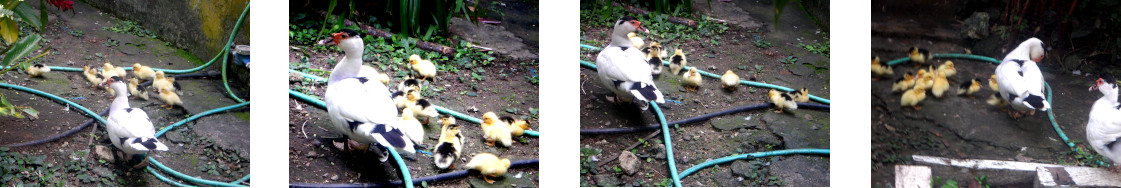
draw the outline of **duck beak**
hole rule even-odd
[[[636,21],[632,21],[632,25],[634,25],[636,30],[637,31],[641,31],[645,33],[649,33],[649,32],[646,28],[641,25],[642,23],[640,21],[634,20]]]
[[[318,45],[335,45],[338,43],[333,39],[335,38],[326,38],[328,39],[324,39],[317,42]]]

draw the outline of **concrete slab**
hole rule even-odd
[[[931,168],[926,166],[904,165],[895,165],[895,187],[906,188],[931,188],[931,183],[932,173]]]
[[[1106,169],[1086,167],[1040,167],[1036,169],[1037,177],[1035,187],[1121,187],[1121,173],[1114,173]]]

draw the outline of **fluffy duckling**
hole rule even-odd
[[[892,90],[894,92],[901,92],[909,90],[911,88],[915,85],[916,81],[916,76],[910,72],[906,72],[902,77],[898,79],[893,83]]]
[[[391,95],[399,110],[410,109],[422,98],[417,90],[408,90],[403,93],[399,91],[392,94]]]
[[[731,70],[727,70],[721,78],[722,84],[725,89],[734,90],[737,85],[739,85],[740,77]]]
[[[876,78],[886,75],[890,75],[894,74],[893,70],[890,66],[882,65],[880,63],[880,59],[877,55],[872,57],[871,66],[871,72],[873,77],[878,77]]]
[[[997,84],[995,74],[993,75],[991,75],[989,80],[988,85],[991,90],[995,92],[999,92],[999,85]]]
[[[157,90],[161,89],[165,89],[172,92],[176,92],[178,94],[180,89],[179,85],[175,81],[174,77],[165,76],[165,73],[162,71],[156,71],[152,82],[152,86]]]
[[[946,77],[952,77],[957,74],[956,73],[956,69],[952,61],[947,60],[944,64],[940,65],[936,70],[938,72],[944,72]]]
[[[946,73],[944,72],[939,72],[935,74],[937,75],[933,81],[933,84],[931,92],[935,97],[940,98],[944,96],[945,92],[949,90],[950,86],[950,85],[946,77]]]
[[[789,94],[780,92],[773,89],[768,92],[768,96],[772,103],[775,105],[777,113],[782,113],[786,110],[797,110],[797,105],[795,101],[794,97],[790,96]]]
[[[991,95],[989,99],[986,100],[986,104],[987,103],[993,106],[1000,106],[1005,105],[1007,104],[1005,100],[1003,100],[999,93],[995,93]]]
[[[425,138],[425,131],[423,126],[417,118],[414,115],[413,111],[409,110],[403,110],[399,118],[399,122],[398,126],[402,131],[408,137],[412,140],[414,144],[418,145],[422,145]]]
[[[26,71],[30,78],[31,77],[39,77],[44,76],[42,75],[51,71],[50,67],[40,64],[37,63],[27,68]]]
[[[139,81],[137,77],[134,77],[129,79],[128,88],[130,94],[144,100],[149,100],[148,92],[146,87],[139,86]]]
[[[416,117],[422,117],[425,119],[424,124],[427,124],[429,119],[437,117],[440,115],[433,104],[426,99],[418,99],[416,103],[410,107]]]
[[[462,149],[462,137],[459,133],[459,126],[455,124],[455,118],[450,116],[443,116],[440,121],[443,125],[441,129],[441,133],[433,155],[434,162],[439,169],[447,169],[452,166],[452,165],[456,159],[460,158]]]
[[[88,81],[92,84],[91,88],[97,87],[106,81],[106,78],[102,75],[95,69],[93,69],[88,66],[83,66],[83,74],[87,80]]]
[[[651,67],[651,72],[653,76],[658,76],[662,73],[663,67],[663,62],[661,53],[663,51],[661,46],[656,42],[651,42],[650,47],[644,49],[647,54],[646,60]]]
[[[165,107],[165,108],[171,110],[174,106],[178,106],[182,107],[183,103],[177,94],[169,90],[165,89],[159,89],[158,92],[158,96],[161,101],[165,103],[165,105],[161,105],[161,107]]]
[[[102,72],[113,72],[118,76],[124,77],[128,74],[127,73],[123,68],[115,66],[109,63],[104,63],[103,66],[104,71]]]
[[[484,133],[484,138],[486,138],[486,144],[490,146],[494,146],[494,142],[497,141],[501,143],[504,146],[508,147],[512,145],[512,136],[509,125],[499,119],[494,112],[488,112],[483,115],[482,120],[483,120],[480,126]]]
[[[799,102],[804,103],[808,102],[810,98],[809,97],[808,89],[807,88],[803,88],[800,90],[795,90],[787,93],[794,99],[795,102]]]
[[[633,46],[637,48],[641,48],[644,47],[645,43],[643,39],[639,37],[633,32],[629,32],[628,34],[627,32],[627,36],[630,40]]]
[[[437,73],[437,69],[433,62],[427,60],[423,60],[420,56],[416,54],[412,54],[409,58],[409,63],[412,67],[412,69],[418,73],[422,78],[422,79],[426,80],[431,77],[431,79],[435,77]]]
[[[928,50],[915,47],[910,47],[908,55],[909,53],[910,60],[917,63],[916,66],[921,66],[921,65],[926,63],[927,61],[932,59],[932,55],[931,54]]]
[[[510,116],[504,116],[500,118],[503,122],[507,123],[510,127],[512,136],[520,136],[524,134],[524,131],[530,129],[528,122],[526,120],[516,119]]]
[[[465,166],[466,168],[476,170],[481,174],[486,182],[490,183],[494,183],[495,181],[488,178],[495,177],[499,177],[504,175],[511,164],[510,160],[505,158],[501,159],[493,154],[487,153],[479,153],[474,156]]]
[[[694,68],[690,68],[687,72],[683,74],[683,79],[685,79],[681,82],[685,85],[687,90],[692,91],[696,91],[702,83],[703,80],[701,75],[697,72],[695,66]]]
[[[926,98],[926,93],[924,88],[916,87],[910,90],[909,90],[902,95],[900,102],[902,107],[910,106],[917,110],[921,110],[921,107],[917,106],[917,104]]]
[[[676,49],[673,56],[671,57],[670,58],[670,71],[675,75],[680,74],[680,72],[683,68],[687,66],[687,61],[686,57],[683,53],[682,49]]]
[[[134,63],[132,71],[137,78],[145,80],[151,80],[156,76],[155,71],[151,67],[145,66],[142,65],[138,63]]]
[[[415,90],[419,91],[420,89],[420,83],[417,79],[411,78],[406,78],[406,79],[398,84],[397,89],[399,91],[404,91]]]
[[[105,78],[120,77],[125,77],[124,75],[120,75],[115,71],[109,70],[111,69],[107,69],[102,71],[101,72],[101,77]],[[116,96],[116,93],[117,91],[111,87],[106,87],[106,89],[111,96]]]
[[[924,75],[926,76],[922,76],[916,79],[916,82],[914,88],[920,88],[926,90],[926,89],[930,89],[934,84],[934,77],[932,74],[928,73]]]
[[[360,77],[371,77],[371,78],[379,81],[383,84],[388,86],[390,81],[391,81],[389,76],[385,73],[381,73],[376,69],[372,67],[367,65],[363,65],[360,69],[359,74]]]
[[[975,93],[979,91],[981,87],[981,79],[979,78],[975,78],[971,80],[969,81],[971,82],[963,82],[959,87],[957,93],[957,95],[970,95],[971,98],[973,93]]]

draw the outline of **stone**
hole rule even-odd
[[[732,130],[740,128],[751,127],[755,127],[758,125],[753,123],[753,122],[749,120],[745,120],[745,118],[734,117],[730,118],[723,118],[711,121],[710,124],[715,128],[723,131]]]
[[[712,177],[713,180],[716,181],[718,186],[723,187],[736,187],[743,186],[741,182],[737,178],[733,177],[731,173],[725,173],[715,172]]]
[[[610,174],[600,174],[600,175],[593,176],[597,186],[606,187],[613,187],[621,184],[621,183],[614,175]]]
[[[167,137],[168,140],[173,142],[174,143],[184,143],[188,141],[185,136],[182,135],[182,131],[170,131],[172,132],[168,132]]]
[[[815,70],[814,69],[804,65],[800,63],[797,63],[789,65],[785,68],[791,72],[791,74],[799,76],[804,76],[813,74]]]
[[[475,24],[463,18],[452,18],[448,27],[450,33],[462,37],[466,40],[484,47],[492,48],[495,52],[509,56],[515,59],[536,59],[538,56],[529,50],[521,38],[516,37],[514,34],[506,30],[506,28],[500,25],[484,24]]]
[[[828,161],[818,156],[811,156],[796,155],[772,162],[770,167],[768,167],[770,175],[778,177],[784,186],[805,187],[822,187],[830,185],[829,180],[830,175]]]
[[[749,173],[751,173],[753,169],[752,169],[750,164],[748,161],[744,160],[735,160],[737,161],[733,162],[731,166],[733,174],[742,177],[749,177]]]
[[[632,152],[628,151],[623,151],[619,154],[618,158],[619,164],[626,174],[630,175],[634,175],[637,171],[637,168],[639,160],[637,156],[635,156]]]
[[[115,157],[112,151],[108,147],[101,145],[96,145],[94,149],[94,153],[98,158],[99,159],[104,160],[110,163],[116,162],[115,161]]]
[[[975,12],[962,23],[962,27],[959,33],[966,38],[973,39],[977,40],[986,38],[990,34],[989,31],[990,26],[989,21],[990,17],[988,13],[984,12]]]

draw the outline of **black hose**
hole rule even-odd
[[[5,145],[2,147],[19,147],[36,145],[49,142],[55,141],[62,138],[73,134],[85,129],[94,123],[95,119],[91,118],[83,123],[79,126],[65,132],[54,135],[50,137],[45,138],[38,140],[28,142],[13,144]],[[101,116],[107,116],[109,109],[107,108],[98,114]]]
[[[213,77],[217,77],[221,76],[221,72],[211,70],[204,73],[203,73],[181,74],[172,76],[174,78],[178,80],[178,79],[189,78],[198,78]],[[144,87],[150,86],[152,84],[152,80],[149,80],[142,83],[138,84],[139,86]]]
[[[766,103],[764,104],[759,104],[755,105],[743,106],[731,109],[699,116],[673,122],[669,122],[668,125],[685,124],[703,121],[715,117],[740,112],[761,109],[768,109],[774,107],[773,103]],[[662,128],[660,124],[652,124],[647,126],[637,127],[609,128],[599,129],[581,129],[580,134],[586,134],[590,135],[599,134],[612,134],[629,133],[643,131],[649,131]],[[799,109],[804,109],[826,111],[830,110],[828,105],[813,103],[797,103]]]
[[[301,188],[309,187],[324,188],[358,188],[381,187],[398,187],[403,185],[401,179],[386,183],[373,183],[351,184],[326,184],[304,183],[290,183],[288,187]],[[414,184],[418,184],[421,182],[435,182],[461,178],[465,177],[469,174],[469,170],[460,170],[431,176],[418,178],[413,179]],[[517,168],[531,166],[537,166],[539,159],[527,159],[529,160],[524,160],[512,162],[510,168]]]

